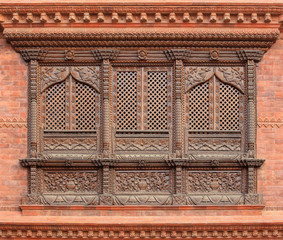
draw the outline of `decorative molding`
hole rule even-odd
[[[43,28],[33,28],[32,30],[19,28],[4,29],[4,37],[18,50],[29,48],[42,47],[43,41],[45,47],[59,48],[72,46],[73,47],[113,47],[117,46],[140,47],[154,46],[165,47],[195,47],[199,48],[204,47],[216,47],[220,48],[227,47],[234,48],[245,47],[262,48],[266,49],[270,47],[279,36],[279,30],[275,29],[222,29],[218,28],[202,30],[198,29],[178,28],[171,28],[170,31],[166,31],[162,28],[155,30],[151,28],[131,29],[117,28],[114,33],[112,28],[107,28],[102,31],[97,28],[88,28],[88,32],[84,32],[79,28],[65,28],[55,29],[51,31]],[[100,60],[106,57],[107,59],[107,54],[115,57],[117,53],[107,51],[106,55],[102,56],[102,51],[94,50],[93,54],[96,59]],[[175,53],[171,53],[171,56],[167,54],[170,58],[180,58],[179,54],[175,57]],[[241,52],[241,56],[246,54]],[[181,55],[182,57],[187,59],[187,57]],[[226,41],[219,40],[224,38]]]
[[[54,238],[58,239],[83,238],[100,239],[104,238],[111,239],[123,238],[130,239],[147,239],[145,238],[156,239],[176,238],[178,239],[193,238],[212,239],[210,238],[228,239],[235,238],[278,239],[283,237],[283,227],[282,223],[251,223],[239,224],[235,223],[223,224],[208,223],[204,224],[198,223],[194,224],[190,223],[190,224],[185,223],[181,224],[166,223],[166,225],[157,223],[145,224],[125,223],[127,224],[84,224],[63,224],[55,222],[51,223],[31,224],[27,223],[23,224],[19,223],[12,224],[10,223],[0,224],[0,238],[6,239],[9,238],[39,239]]]
[[[26,119],[18,118],[14,118],[0,117],[0,128],[27,128],[27,121]]]

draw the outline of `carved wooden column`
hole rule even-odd
[[[181,60],[176,60],[175,63],[175,113],[175,120],[174,127],[175,137],[174,135],[175,141],[175,149],[176,157],[178,158],[182,156],[182,148],[183,150],[182,141],[182,114],[182,92],[183,72],[183,61]]]
[[[34,158],[36,158],[37,146],[37,92],[38,64],[37,60],[40,54],[40,51],[32,50],[22,50],[21,54],[24,60],[28,62],[28,69],[29,73],[28,84],[28,94],[30,101],[29,100],[28,118],[29,128],[28,126],[29,131],[28,136],[29,134],[28,143],[28,153],[29,157]]]
[[[114,60],[119,54],[119,50],[113,49],[100,49],[92,51],[95,60],[102,60],[102,117],[101,115],[102,123],[102,135],[101,140],[102,158],[103,174],[102,172],[103,177],[102,182],[102,194],[100,198],[100,205],[112,205],[112,197],[110,194],[109,184],[110,174],[110,165],[112,149],[111,138],[112,133],[111,132],[111,121],[110,106],[111,106],[110,102],[110,98],[111,90],[110,92],[111,84],[111,67],[110,60]]]
[[[110,112],[109,93],[109,84],[110,78],[109,74],[110,68],[110,64],[109,59],[104,59],[102,64],[103,84],[103,96],[102,125],[102,135],[103,133],[102,139],[103,143],[102,147],[103,151],[103,156],[108,158],[111,150],[110,141],[111,132],[110,134]]]
[[[101,139],[102,143],[101,150],[103,154],[103,158],[109,158],[112,151],[111,142],[111,128],[110,124],[111,119],[110,108],[110,77],[111,67],[110,60],[114,60],[118,55],[119,54],[119,50],[115,49],[98,49],[92,51],[95,60],[103,61],[102,62],[102,71],[101,69],[102,75],[102,117],[101,115],[102,123],[102,135]]]
[[[256,194],[257,190],[256,189],[256,168],[262,164],[257,164],[257,161],[253,162],[256,157],[256,133],[257,129],[256,128],[257,125],[256,114],[256,63],[262,59],[264,52],[259,50],[241,50],[237,52],[238,56],[242,61],[246,61],[247,65],[247,101],[248,99],[247,112],[248,116],[247,117],[247,150],[248,180],[248,193],[245,198],[245,204],[256,204],[260,202],[258,193]]]
[[[38,69],[38,60],[43,59],[47,52],[42,50],[34,49],[27,50],[23,50],[20,52],[24,60],[28,62],[29,71],[28,80],[28,95],[29,99],[28,116],[29,120],[28,121],[28,158],[33,158],[33,159],[37,158],[37,144],[38,140],[37,133],[38,135],[37,119],[38,115],[37,111],[38,105],[38,76],[39,78]],[[30,164],[30,186],[29,190],[28,201],[32,203],[38,203],[39,199],[37,193],[37,184],[36,180],[37,172],[36,164]]]
[[[256,62],[258,62],[262,59],[264,52],[259,50],[239,50],[241,51],[237,51],[238,56],[242,61],[246,61],[247,65],[247,90],[248,104],[247,108],[248,113],[247,120],[248,129],[247,134],[247,147],[248,157],[252,158],[256,157],[255,153],[256,149],[256,128],[257,124],[256,119]]]
[[[187,60],[190,55],[190,51],[183,49],[171,49],[172,50],[163,51],[169,61],[174,61],[174,96],[175,96],[174,101],[173,120],[174,118],[173,125],[174,132],[173,139],[173,151],[175,170],[175,193],[176,193],[173,197],[173,205],[186,205],[186,199],[183,193],[183,164],[182,160],[184,152],[184,130],[182,104],[182,100],[184,88],[183,86],[184,78],[184,64],[183,60]]]
[[[182,87],[184,79],[184,67],[183,60],[187,60],[188,59],[190,55],[190,51],[189,51],[185,49],[173,49],[169,50],[163,51],[169,61],[174,61],[174,77],[175,81],[174,92],[175,97],[174,101],[175,101],[173,120],[174,119],[173,123],[174,133],[173,140],[174,138],[173,148],[173,152],[176,156],[176,158],[182,158],[182,156],[184,152],[183,129],[183,122],[182,99],[182,95],[183,87]]]

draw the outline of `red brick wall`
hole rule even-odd
[[[21,58],[4,39],[0,39],[0,210],[18,206],[21,200],[21,196],[26,192],[27,181],[26,180],[26,170],[20,166],[18,159],[26,157],[27,130],[23,121],[26,121],[27,113],[27,68],[25,63]]]
[[[21,58],[4,39],[0,39],[0,144],[0,210],[9,208],[19,206],[21,197],[27,192],[26,170],[20,166],[18,159],[26,157],[26,144],[27,130],[21,119],[26,122],[27,108],[27,67],[25,63]],[[283,125],[273,126],[269,125],[266,127],[258,123],[262,126],[258,130],[258,157],[266,159],[264,166],[259,170],[258,179],[259,184],[258,191],[264,194],[264,201],[265,205],[270,207],[283,206]],[[258,118],[267,119],[270,121],[277,121],[280,117],[283,122],[283,39],[277,41],[264,57],[259,65],[257,77],[258,79]],[[12,123],[8,123],[11,119]]]
[[[281,37],[265,55],[262,61],[260,62],[257,74],[258,84],[258,118],[260,118],[259,125],[257,133],[257,141],[258,157],[266,160],[258,175],[258,184],[259,182],[258,191],[264,194],[264,202],[266,206],[279,206],[283,207],[283,39],[281,34]],[[262,126],[262,120],[273,123],[275,122],[275,125],[270,125]],[[280,118],[282,124],[278,123]]]

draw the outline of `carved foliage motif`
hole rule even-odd
[[[81,150],[85,150],[89,151],[90,150],[96,150],[96,139],[94,138],[45,138],[44,141],[44,151],[64,151],[68,150],[68,151],[72,150],[76,151]]]
[[[215,73],[219,79],[225,83],[228,83],[234,86],[243,92],[244,90],[244,83],[245,75],[243,67],[217,67]]]
[[[92,66],[72,67],[49,67],[45,66],[47,67],[41,67],[41,91],[43,91],[50,86],[54,84],[62,81],[66,79],[70,74],[77,80],[81,82],[86,83],[90,85],[98,92],[100,92],[99,89],[99,84],[100,78],[99,67]]]
[[[98,92],[100,92],[99,87],[99,82],[100,78],[99,67],[71,67],[71,71],[70,72],[73,77],[77,80],[90,85]]]
[[[188,192],[193,193],[207,193],[211,192],[230,193],[240,193],[241,191],[242,186],[241,181],[241,172],[239,171],[230,172],[220,171],[211,171],[203,172],[189,171],[188,174],[187,180]]]
[[[131,139],[127,138],[121,139],[123,138],[117,138],[116,141],[116,151],[131,151],[129,152],[136,151],[150,151],[148,152],[157,151],[168,151],[169,149],[169,143],[168,139],[145,139],[137,138]]]
[[[41,70],[41,88],[42,92],[44,90],[53,84],[63,81],[69,74],[69,69],[66,67],[42,67]]]
[[[44,193],[63,193],[80,192],[84,193],[91,192],[97,192],[98,186],[97,179],[98,181],[98,176],[97,171],[85,172],[87,171],[81,172],[83,171],[47,171],[45,172],[44,173]]]
[[[115,181],[115,192],[120,193],[132,192],[139,193],[144,193],[153,192],[157,193],[164,192],[171,192],[171,186],[170,171],[132,171],[134,172],[126,171],[117,171]]]
[[[214,68],[208,67],[185,67],[185,92],[189,91],[190,89],[199,84],[205,82],[210,79],[213,75],[214,74],[213,69]]]
[[[185,67],[185,92],[189,91],[190,89],[199,84],[208,81],[215,74],[217,78],[219,78],[222,82],[227,83],[232,85],[238,89],[242,92],[244,91],[244,81],[245,77],[244,68],[242,67],[201,67],[195,66],[197,67],[190,66],[192,67]]]

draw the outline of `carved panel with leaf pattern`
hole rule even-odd
[[[211,193],[215,192],[224,193],[242,193],[242,176],[241,171],[205,171],[188,171],[187,180],[187,185],[188,193]]]
[[[136,171],[115,171],[115,192],[118,193],[168,193],[172,192],[172,177],[170,171],[144,171],[140,170],[140,171],[134,170]]]

